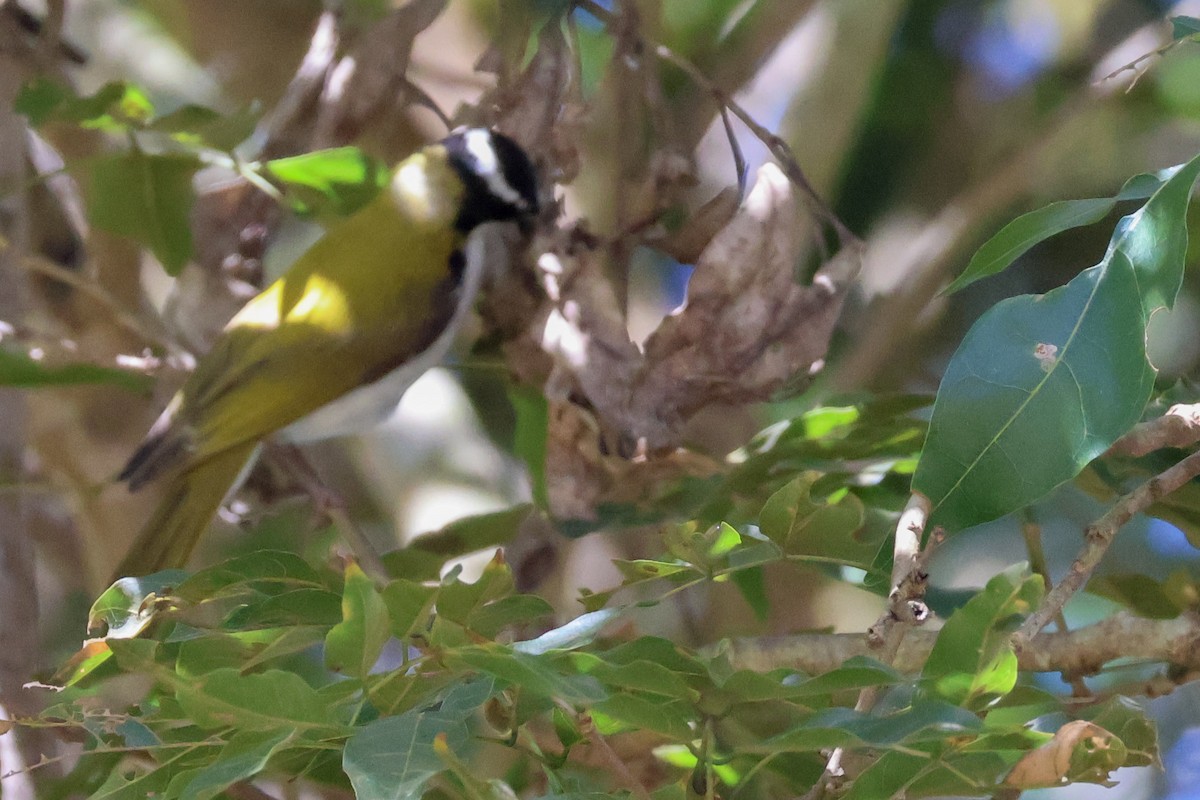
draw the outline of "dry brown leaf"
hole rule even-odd
[[[1064,785],[1069,777],[1075,778],[1081,769],[1093,764],[1116,745],[1123,751],[1120,741],[1111,733],[1103,728],[1088,721],[1076,720],[1064,724],[1055,734],[1052,740],[1022,757],[1005,779],[1005,785],[1021,789],[1028,789]],[[1121,760],[1115,758],[1111,768],[1115,769]]]
[[[661,240],[652,243],[655,247],[683,264],[694,264],[713,239],[731,220],[738,209],[740,202],[738,191],[732,187],[726,187],[719,192],[693,213],[678,230]]]
[[[700,256],[688,288],[687,301],[650,336],[645,345],[646,366],[632,390],[632,418],[648,423],[634,433],[645,438],[651,448],[672,443],[682,422],[708,404],[719,402],[736,404],[767,399],[796,374],[811,371],[823,359],[844,298],[846,284],[820,271],[810,286],[797,283],[796,270],[807,243],[793,187],[776,165],[769,163],[760,168],[754,187],[731,221],[712,240]]]
[[[534,158],[544,173],[553,173],[552,177],[559,183],[571,181],[579,170],[579,156],[576,145],[579,140],[579,90],[574,58],[559,25],[552,23],[542,28],[537,37],[537,49],[525,70],[511,85],[500,85],[478,104],[485,114],[494,108],[500,110],[492,124],[522,145]]]
[[[334,69],[325,85],[325,92],[312,143],[313,147],[327,147],[351,141],[374,119],[394,107],[407,84],[406,76],[415,37],[429,26],[444,10],[447,0],[412,0],[391,13],[368,31],[350,57],[342,59]]]

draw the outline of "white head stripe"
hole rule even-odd
[[[528,204],[524,197],[510,185],[504,176],[493,146],[490,131],[480,128],[465,130],[464,141],[467,151],[475,161],[477,173],[485,182],[489,190],[496,196],[520,209],[527,209]]]

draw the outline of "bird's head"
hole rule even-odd
[[[465,234],[484,222],[513,220],[527,222],[537,215],[539,208],[536,171],[527,154],[511,138],[485,128],[459,128],[441,142],[447,153],[451,165],[463,181],[465,192],[454,226]]]

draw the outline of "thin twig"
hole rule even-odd
[[[651,800],[651,796],[642,783],[630,770],[628,766],[611,747],[606,740],[590,722],[586,725],[589,742],[607,763],[612,771],[613,775],[618,778],[623,786],[633,794],[639,800]]]
[[[1144,663],[1166,663],[1185,674],[1200,671],[1200,615],[1188,612],[1172,619],[1148,619],[1122,610],[1096,623],[1066,632],[1043,632],[1035,636],[1028,647],[1018,653],[1018,668],[1023,672],[1054,672],[1083,675],[1098,674],[1110,661],[1135,658]],[[723,642],[722,647],[734,668],[762,672],[783,668],[797,669],[811,675],[820,675],[841,667],[847,659],[876,654],[860,633],[805,633],[778,637],[750,637]],[[908,632],[891,664],[901,674],[919,673],[937,640],[938,631],[915,629]]]
[[[923,600],[927,581],[925,566],[934,549],[943,537],[939,530],[930,540],[929,545],[923,551],[921,545],[932,504],[924,495],[913,493],[897,523],[893,552],[892,584],[888,607],[880,618],[869,630],[866,638],[876,658],[886,664],[893,664],[908,631],[927,620],[929,612]],[[837,746],[831,753],[822,776],[802,800],[820,800],[844,778],[843,761],[845,749]],[[871,686],[860,691],[854,710],[861,713],[869,712],[880,698],[881,686]]]
[[[1068,600],[1082,587],[1106,553],[1119,529],[1135,515],[1182,486],[1200,473],[1200,452],[1194,453],[1158,475],[1151,478],[1133,491],[1119,499],[1102,517],[1088,527],[1085,533],[1086,542],[1066,575],[1048,594],[1041,607],[1031,615],[1013,637],[1012,642],[1018,653],[1026,649],[1031,639],[1062,610]]]
[[[831,209],[810,184],[786,141],[760,123],[724,90],[711,81],[706,74],[686,58],[676,53],[668,47],[641,34],[639,38],[645,48],[654,53],[660,60],[673,65],[685,73],[690,80],[711,96],[719,106],[736,116],[767,149],[778,162],[789,180],[799,188],[818,215],[833,228],[843,246],[859,244],[860,240]],[[576,0],[576,5],[607,25],[613,24],[614,14],[593,0]]]
[[[835,372],[828,376],[830,385],[843,392],[869,387],[884,369],[897,363],[897,353],[935,323],[939,315],[929,313],[931,302],[944,287],[951,273],[964,262],[964,250],[986,233],[988,223],[1018,201],[1045,172],[1039,166],[1059,148],[1063,137],[1077,130],[1083,113],[1102,106],[1097,101],[1114,95],[1102,90],[1086,95],[1076,95],[1061,105],[1039,130],[1032,130],[1017,150],[995,165],[981,181],[963,190],[948,202],[901,248],[889,248],[886,257],[889,273],[904,277],[902,285],[863,312],[871,324],[837,363]],[[1104,63],[1107,53],[1095,62]]]
[[[183,351],[160,330],[129,309],[107,290],[90,277],[64,267],[42,256],[28,252],[20,261],[21,265],[30,272],[54,279],[68,285],[110,309],[114,321],[121,327],[145,341],[153,344],[176,356],[183,355]]]
[[[1026,546],[1031,571],[1042,578],[1045,592],[1051,591],[1053,586],[1042,542],[1042,528],[1033,515],[1032,510],[1027,508],[1023,513],[1020,527]],[[1070,683],[1074,697],[1088,697],[1092,693],[1081,675],[1064,673],[1063,678]],[[1069,631],[1065,616],[1061,611],[1053,618],[1058,631],[1065,632]]]

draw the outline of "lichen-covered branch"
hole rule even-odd
[[[1107,551],[1118,530],[1134,516],[1200,474],[1200,453],[1193,453],[1167,470],[1153,477],[1128,494],[1123,496],[1099,519],[1088,527],[1085,533],[1086,542],[1067,573],[1049,593],[1039,609],[1029,617],[1013,637],[1013,643],[1019,653],[1028,648],[1034,636],[1060,612],[1067,602],[1086,582]]]
[[[1109,450],[1109,454],[1139,457],[1165,447],[1186,448],[1200,442],[1200,404],[1177,404],[1172,406],[1159,418],[1140,423],[1117,441]]]
[[[1019,669],[1033,672],[1056,672],[1084,676],[1098,673],[1108,663],[1121,658],[1136,658],[1142,661],[1163,663],[1177,670],[1200,671],[1200,616],[1190,612],[1169,620],[1146,619],[1127,612],[1119,612],[1100,622],[1068,632],[1044,632],[1037,635],[1018,654]],[[812,633],[769,638],[731,640],[729,654],[735,668],[763,671],[784,667],[794,668],[811,675],[823,674],[840,667],[848,658],[875,655],[866,637],[860,634],[822,634]],[[904,639],[891,663],[898,671],[911,674],[920,672],[937,638],[937,631],[911,630]]]

